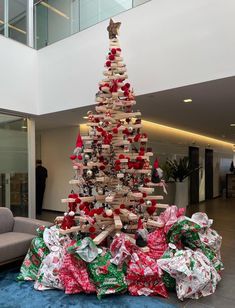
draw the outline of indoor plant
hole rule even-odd
[[[189,162],[189,158],[188,157],[184,157],[177,160],[176,159],[172,160],[168,159],[166,162],[167,168],[168,168],[169,178],[172,178],[175,182],[176,184],[175,201],[174,203],[179,207],[186,207],[188,204],[188,177],[199,169],[201,167],[192,167]]]

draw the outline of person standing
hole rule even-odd
[[[36,214],[40,215],[42,211],[43,200],[45,189],[47,176],[48,176],[47,170],[46,168],[42,166],[42,162],[41,160],[37,160],[36,163]]]

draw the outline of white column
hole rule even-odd
[[[4,29],[4,35],[5,37],[9,37],[9,4],[8,0],[4,0],[4,24],[5,22]]]
[[[27,127],[28,131],[27,135],[28,147],[28,215],[31,219],[36,217],[36,195],[35,191],[36,191],[35,185],[36,187],[35,180],[35,121],[32,119],[27,119]]]
[[[28,0],[27,3],[27,44],[28,46],[33,48],[34,46],[34,1],[32,0]]]

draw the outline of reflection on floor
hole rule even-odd
[[[213,308],[211,307],[219,308],[223,307],[226,308],[235,307],[235,267],[235,199],[229,199],[225,200],[221,199],[215,199],[210,201],[187,207],[187,215],[189,216],[198,211],[206,212],[210,218],[214,220],[213,227],[216,230],[223,236],[222,253],[222,257],[224,262],[225,268],[224,272],[222,274],[222,280],[219,284],[215,294],[198,300],[186,300],[182,303],[176,298],[175,294],[171,293],[170,299],[165,300],[180,307],[195,308]],[[44,220],[53,221],[56,216],[61,215],[61,213],[55,212],[43,211],[39,218]]]

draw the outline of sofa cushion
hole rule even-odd
[[[7,232],[11,232],[13,230],[14,220],[12,212],[7,208],[1,207],[0,208],[0,234]]]
[[[0,234],[0,263],[3,262],[19,257],[24,256],[27,252],[31,242],[34,237],[33,235],[24,233],[14,232],[6,232],[8,233]]]

